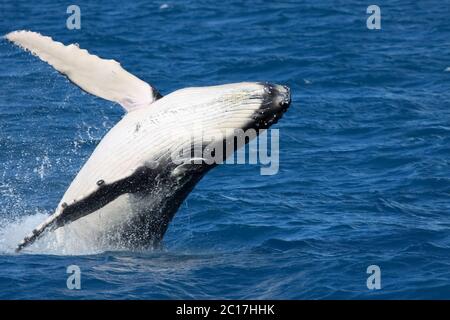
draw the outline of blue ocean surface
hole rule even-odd
[[[101,57],[119,60],[124,68],[158,88],[163,95],[184,87],[248,81],[267,81],[291,86],[293,105],[274,128],[280,130],[280,171],[274,176],[262,176],[259,165],[223,165],[212,170],[197,186],[178,211],[159,250],[119,252],[42,252],[32,248],[24,254],[13,253],[18,241],[54,210],[65,190],[106,132],[123,117],[122,107],[83,92],[48,65],[1,38],[0,49],[0,299],[401,299],[450,299],[450,4],[446,1],[377,1],[381,11],[381,30],[369,30],[366,25],[368,1],[192,1],[75,1],[81,10],[81,30],[66,29],[68,1],[0,1],[0,35],[21,29],[37,31],[67,44],[74,43]],[[70,264],[81,268],[81,290],[68,290],[66,283]],[[367,267],[377,265],[381,271],[381,290],[367,289]]]

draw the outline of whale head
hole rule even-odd
[[[277,123],[290,106],[291,100],[290,89],[286,86],[268,83],[252,82],[245,82],[218,86],[186,88],[174,92],[156,102],[152,106],[151,119],[166,123],[164,130],[167,134],[168,144],[172,154],[178,154],[182,150],[184,161],[192,158],[206,160],[209,164],[213,156],[216,164],[222,162],[235,150],[256,137],[260,133]],[[246,135],[245,143],[237,143],[234,148],[226,150],[228,145],[235,139],[237,135]],[[208,149],[213,150],[212,155],[192,156],[194,149]],[[219,156],[215,156],[219,148],[223,149]]]

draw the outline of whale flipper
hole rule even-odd
[[[120,196],[124,194],[131,193],[131,194],[140,192],[151,187],[153,181],[158,173],[148,167],[142,167],[137,169],[134,173],[129,176],[111,183],[107,184],[102,180],[97,181],[98,188],[83,198],[76,200],[72,204],[63,203],[58,207],[57,211],[32,231],[32,233],[23,240],[17,247],[16,252],[20,251],[33,243],[38,239],[46,232],[51,231],[77,220],[87,215],[100,209]]]
[[[157,90],[145,82],[123,69],[118,61],[102,59],[95,55],[89,54],[87,50],[81,49],[76,45],[72,44],[67,46],[59,42],[53,41],[51,37],[44,36],[38,33],[29,31],[15,31],[6,35],[5,38],[17,45],[29,51],[52,66],[75,84],[85,91],[96,96],[115,102],[121,105],[126,111],[130,111],[147,106],[161,97]]]

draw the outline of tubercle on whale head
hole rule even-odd
[[[267,129],[274,124],[276,124],[285,112],[287,111],[291,104],[291,92],[289,87],[285,85],[281,85],[269,83],[263,83],[264,97],[263,101],[259,109],[255,111],[252,117],[253,121],[249,124],[249,128],[256,129]]]

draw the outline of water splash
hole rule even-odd
[[[96,243],[82,237],[70,228],[64,228],[64,232],[52,232],[45,235],[34,244],[20,253],[23,254],[37,254],[60,255],[87,255],[98,254],[112,248],[104,248]],[[49,212],[36,212],[36,214],[19,217],[14,219],[2,218],[0,221],[0,254],[14,254],[18,243],[26,236],[39,224],[48,217]]]
[[[29,215],[21,217],[10,219],[2,217],[0,221],[0,253],[5,254],[13,253],[15,249],[17,244],[38,224],[48,215],[42,212],[43,213],[37,213],[34,215]]]

